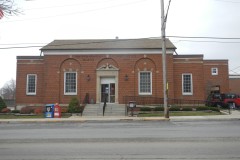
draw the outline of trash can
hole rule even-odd
[[[45,118],[54,118],[54,104],[48,104],[44,107],[46,108],[45,114]]]
[[[134,109],[136,106],[136,101],[129,101],[129,105],[128,105],[131,111],[131,116],[133,116]]]

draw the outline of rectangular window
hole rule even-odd
[[[192,85],[193,87],[192,82],[192,74],[182,74],[182,94],[185,95],[192,95],[193,94],[193,90]]]
[[[26,94],[29,95],[36,95],[36,89],[37,79],[37,75],[35,74],[29,74],[27,75],[27,79]]]
[[[212,75],[218,75],[218,68],[211,68],[211,71]]]
[[[65,72],[64,77],[64,94],[67,95],[76,95],[77,93],[77,73],[75,72]]]
[[[139,94],[142,95],[151,95],[152,93],[152,73],[150,72],[145,71],[143,72],[139,72]]]

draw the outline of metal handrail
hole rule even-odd
[[[135,101],[137,105],[141,105],[145,106],[148,105],[159,106],[163,106],[163,98],[156,97],[140,96],[124,96],[123,98],[125,105],[125,114],[127,117],[129,110],[130,110],[128,105],[130,101]],[[170,99],[169,97],[168,102],[170,108],[170,106],[174,106],[183,107],[185,105],[189,105],[193,106],[198,107],[205,104],[206,101],[202,100],[195,100],[177,99]]]
[[[124,96],[124,103],[127,105],[129,101],[135,101],[137,105],[159,105],[163,104],[163,98],[155,97],[139,96]],[[170,99],[169,97],[168,102],[168,104],[171,105],[179,106],[188,105],[201,106],[199,105],[205,104],[206,101],[202,100],[194,100],[178,99]]]
[[[103,117],[105,113],[105,109],[107,105],[106,101],[107,103],[107,94],[104,95],[104,99],[103,112]]]

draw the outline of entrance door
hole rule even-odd
[[[101,78],[101,102],[104,102],[105,97],[106,98],[106,102],[115,103],[115,78]]]

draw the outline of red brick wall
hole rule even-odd
[[[226,60],[205,60],[204,63],[204,70],[205,92],[206,96],[210,93],[211,87],[212,86],[220,85],[220,92],[223,93],[228,93],[229,91],[229,82],[228,65],[228,61]],[[218,75],[212,75],[211,70],[211,68],[218,68]]]
[[[123,103],[123,96],[138,96],[138,75],[139,71],[152,71],[152,95],[147,95],[153,97],[163,97],[162,59],[160,54],[153,54],[115,55],[100,54],[102,55],[45,55],[43,60],[24,60],[18,59],[17,68],[17,92],[16,94],[17,104],[42,104],[53,103],[68,104],[70,100],[73,96],[68,95],[64,95],[64,71],[77,71],[77,97],[82,101],[86,93],[89,93],[91,99],[93,99],[96,103],[96,91],[97,85],[96,69],[107,64],[113,65],[119,69],[119,88],[118,92],[119,96],[119,103]],[[225,61],[216,61],[216,64],[221,63],[217,66],[219,69],[219,76],[212,77],[210,69],[213,65],[208,61],[204,61],[202,56],[174,56],[170,54],[167,54],[167,78],[169,89],[169,93],[168,91],[169,98],[182,99],[204,100],[206,96],[206,91],[205,90],[207,82],[211,79],[211,83],[215,83],[220,84],[222,91],[228,91],[229,86],[228,83],[228,67]],[[191,73],[193,77],[193,95],[187,96],[182,95],[182,73]],[[37,96],[26,96],[26,80],[27,74],[37,74]],[[126,75],[128,76],[128,80],[124,80]],[[89,74],[90,80],[86,80]]]
[[[197,100],[204,100],[204,88],[203,63],[202,65],[203,60],[201,56],[199,57],[192,57],[179,58],[179,60],[177,56],[175,56],[174,63],[173,71],[174,79],[174,98],[177,99]],[[192,80],[193,90],[193,94],[191,95],[183,95],[182,92],[182,74],[185,74],[183,73],[192,74]]]
[[[38,104],[42,104],[43,94],[43,85],[44,87],[43,79],[43,75],[44,75],[43,71],[44,61],[40,60],[18,60],[17,64],[16,87],[16,104],[21,105],[29,104],[33,105]],[[36,92],[37,96],[31,95],[26,95],[26,88],[27,78],[27,74],[37,74],[37,88]]]
[[[238,76],[238,79],[237,77],[233,78],[229,78],[229,89],[230,87],[229,92],[239,94],[240,96],[240,84],[239,86],[240,82],[240,77],[239,79],[240,76]]]

